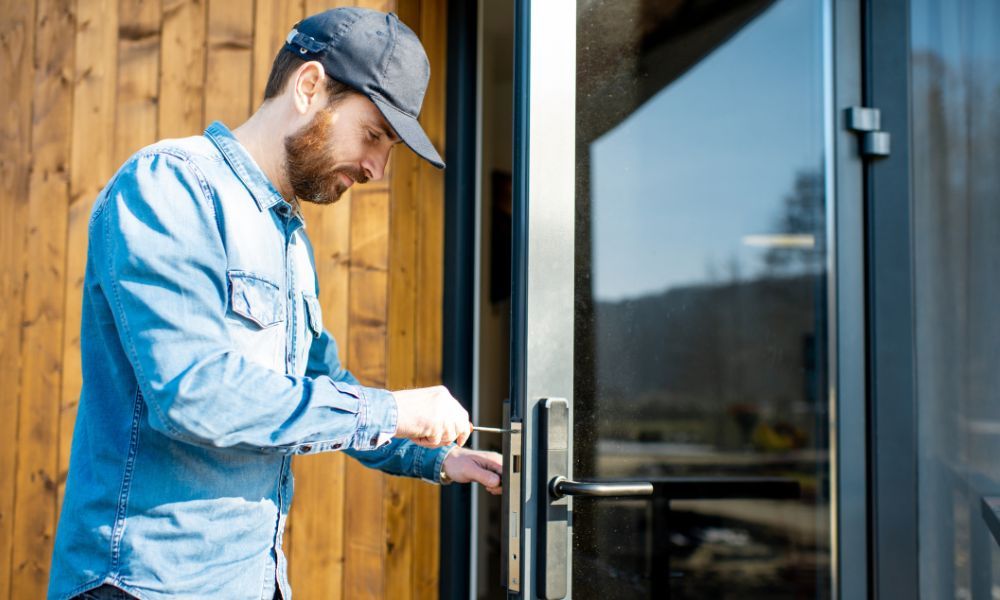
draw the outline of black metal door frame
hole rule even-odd
[[[881,129],[891,134],[891,155],[868,163],[865,175],[866,221],[866,296],[867,312],[869,455],[870,573],[869,597],[874,598],[919,598],[918,556],[917,417],[916,405],[912,214],[910,138],[910,4],[908,0],[864,0],[864,97],[866,105],[881,108]]]

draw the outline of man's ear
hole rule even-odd
[[[307,61],[296,70],[292,79],[292,94],[293,104],[297,112],[303,115],[307,114],[311,108],[322,102],[325,91],[325,68],[317,61]]]

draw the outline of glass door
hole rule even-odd
[[[864,594],[864,402],[861,366],[861,166],[841,117],[858,92],[858,15],[822,1],[655,2],[640,0],[519,3],[515,69],[514,272],[511,406],[505,531],[508,592],[514,596],[552,598],[827,598],[851,594],[837,586],[847,573]],[[842,476],[852,464],[861,474]]]

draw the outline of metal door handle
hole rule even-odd
[[[567,496],[606,497],[651,496],[654,490],[652,482],[580,482],[571,480],[563,476],[556,476],[550,481],[549,490],[554,499],[558,499]]]

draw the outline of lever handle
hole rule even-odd
[[[581,482],[570,480],[563,476],[556,476],[550,481],[549,490],[555,500],[567,496],[604,497],[651,496],[654,490],[653,484],[649,482]]]

